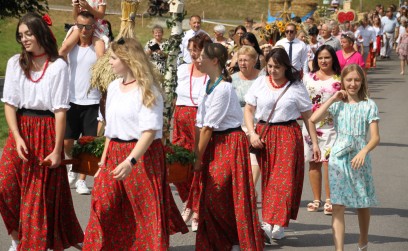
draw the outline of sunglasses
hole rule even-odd
[[[86,30],[90,30],[95,26],[91,25],[77,24],[75,25],[79,28],[78,29],[82,30],[84,27]]]
[[[345,38],[351,40],[353,42],[354,42],[354,38],[350,36],[347,34],[343,34],[342,33],[341,38]]]
[[[287,34],[291,33],[289,34],[292,34],[296,32],[293,30],[285,30],[285,33]]]

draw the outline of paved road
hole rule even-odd
[[[369,85],[371,96],[376,102],[379,108],[381,120],[380,124],[381,144],[373,151],[373,171],[377,193],[380,205],[372,210],[372,214],[369,239],[370,250],[382,251],[387,250],[394,250],[403,251],[408,249],[408,171],[407,167],[408,157],[408,134],[406,128],[408,128],[408,77],[399,75],[399,63],[394,55],[394,60],[388,61],[380,61],[377,68],[369,71]],[[292,221],[286,232],[286,238],[266,247],[265,250],[333,250],[331,230],[331,217],[326,216],[322,213],[306,213],[306,205],[312,198],[308,179],[306,175],[300,212],[297,221]],[[356,244],[358,240],[358,221],[354,210],[346,210],[346,229],[345,250],[356,250]],[[90,196],[80,196],[72,189],[76,212],[84,230],[89,216]],[[175,235],[171,237],[171,251],[185,251],[194,250],[195,234],[190,232],[184,235]],[[7,250],[10,242],[2,221],[0,221],[0,251]],[[173,192],[180,208],[181,203],[173,187]],[[91,185],[93,180],[89,179]],[[258,183],[258,192],[260,188]]]

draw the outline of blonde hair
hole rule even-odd
[[[111,50],[124,64],[128,66],[133,75],[137,81],[138,86],[142,89],[142,102],[146,107],[150,107],[154,105],[156,101],[156,97],[152,89],[156,89],[161,93],[161,87],[159,86],[160,78],[156,71],[154,67],[150,62],[147,56],[144,51],[144,49],[140,42],[135,39],[129,38],[122,38],[111,44]]]
[[[359,90],[357,95],[360,100],[367,100],[369,97],[367,79],[366,75],[364,71],[359,65],[355,64],[351,64],[349,65],[348,65],[342,70],[341,75],[341,89],[345,91],[344,81],[345,77],[350,73],[354,71],[358,74],[361,79],[361,86]]]
[[[238,50],[237,55],[238,57],[242,55],[247,55],[249,56],[255,60],[257,60],[258,54],[255,49],[252,46],[244,45]]]

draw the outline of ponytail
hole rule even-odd
[[[232,79],[227,69],[226,68],[225,64],[221,66],[222,68],[222,79],[227,82],[232,82]]]

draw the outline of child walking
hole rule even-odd
[[[377,205],[371,167],[371,159],[369,154],[378,144],[380,140],[378,122],[378,110],[374,101],[368,98],[367,81],[364,71],[361,67],[355,64],[351,64],[344,68],[341,75],[341,89],[326,102],[312,115],[311,120],[314,124],[325,118],[329,112],[334,118],[334,124],[337,137],[332,149],[329,160],[329,179],[331,195],[331,201],[333,205],[332,225],[334,242],[336,251],[340,251],[344,250],[345,225],[344,217],[345,207],[357,208],[360,231],[358,246],[358,250],[367,250],[369,225],[370,219],[370,207]],[[366,141],[368,131],[370,134],[370,141]]]
[[[401,72],[401,73],[399,74],[404,75],[405,71],[405,65],[407,65],[408,63],[408,25],[406,22],[405,25],[405,32],[402,36],[401,34],[400,40],[397,47],[397,51],[399,55],[400,60]]]

